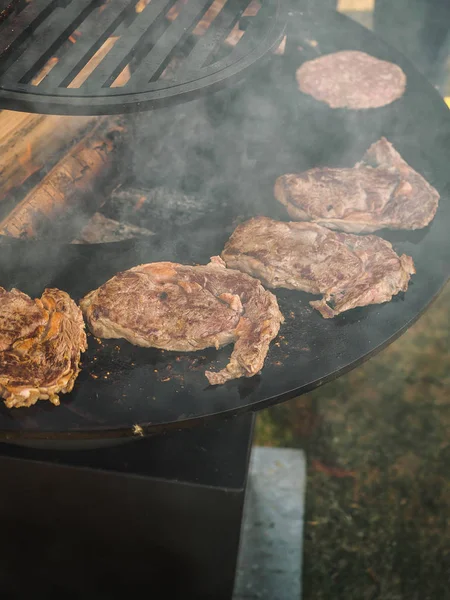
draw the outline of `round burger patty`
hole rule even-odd
[[[392,63],[378,59],[363,52],[349,50],[326,55],[304,63],[295,73],[300,91],[310,95],[334,108],[368,109],[388,105],[402,96],[406,87],[406,76],[400,67]]]

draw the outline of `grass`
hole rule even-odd
[[[305,530],[303,600],[376,600],[444,600],[450,596],[450,287],[448,285],[435,303],[411,329],[379,355],[346,375],[311,393],[263,412],[257,417],[256,442],[261,445],[300,447],[306,449],[309,466]]]

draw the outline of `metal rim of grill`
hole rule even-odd
[[[31,112],[70,114],[102,114],[121,113],[151,108],[171,102],[191,99],[202,92],[211,91],[236,79],[262,58],[281,41],[286,21],[286,4],[279,0],[260,0],[256,11],[251,9],[256,0],[106,0],[14,0],[7,5],[0,5],[0,107]],[[235,44],[226,43],[234,33]]]

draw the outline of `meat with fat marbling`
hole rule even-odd
[[[300,174],[288,174],[279,177],[275,184],[274,193],[277,200],[285,205],[291,218],[300,221],[310,221],[334,229],[355,233],[370,233],[382,228],[415,230],[427,226],[434,217],[438,206],[439,194],[422,176],[409,166],[386,138],[381,138],[368,149],[362,160],[352,168],[334,168],[324,167],[314,168]]]
[[[309,303],[327,319],[355,307],[387,302],[396,294],[407,289],[410,277],[415,271],[411,257],[405,255],[397,256],[390,243],[374,235],[360,236],[333,231],[313,223],[285,222],[275,221],[266,217],[256,217],[238,226],[226,244],[221,256],[229,268],[238,269],[260,279],[269,288],[285,288],[323,295],[323,299]]]
[[[219,372],[207,371],[206,376],[211,384],[221,384],[230,379],[253,376],[261,370],[271,341],[278,333],[282,318],[275,296],[263,288],[259,281],[238,271],[227,269],[220,257],[213,257],[208,265],[191,266],[168,262],[153,263],[140,265],[118,274],[97,289],[89,293],[80,303],[92,333],[101,338],[123,338],[136,345],[182,352],[200,350],[211,346],[218,348],[234,342],[234,347],[228,366]]]

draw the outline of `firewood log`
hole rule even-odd
[[[0,201],[7,197],[9,192],[23,184],[27,178],[47,165],[54,157],[58,157],[63,150],[73,145],[99,117],[42,115],[3,110],[0,114]]]
[[[57,225],[55,219],[73,210],[83,211],[87,218],[96,211],[103,201],[104,196],[116,182],[114,175],[118,176],[118,164],[117,159],[124,136],[120,119],[102,118],[96,127],[61,159],[36,187],[34,187],[9,215],[0,222],[0,235],[24,238],[41,236],[51,226],[57,235]]]

